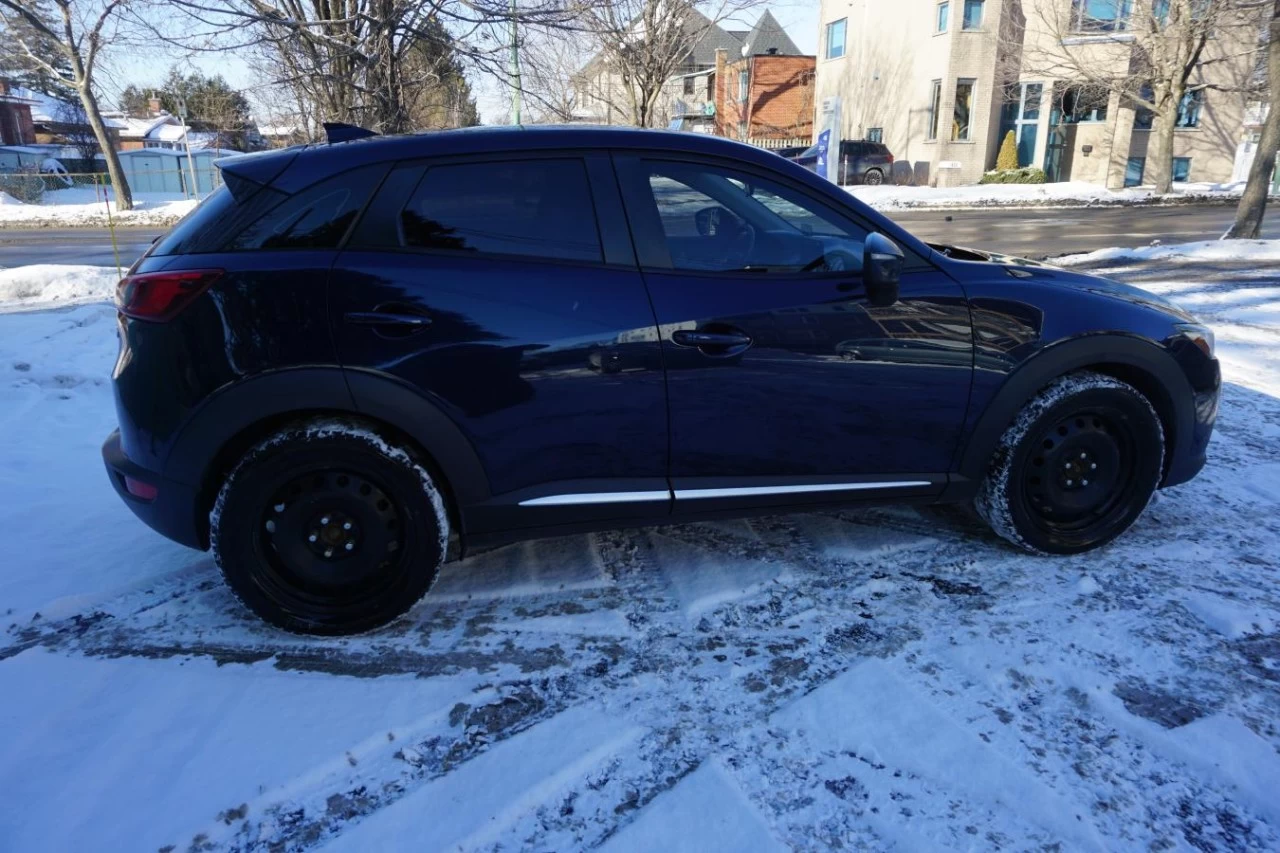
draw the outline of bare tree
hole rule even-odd
[[[579,72],[590,57],[589,48],[584,45],[584,34],[552,30],[545,30],[526,35],[520,46],[522,77],[522,96],[531,116],[531,123],[538,124],[572,122],[581,110]]]
[[[102,147],[89,123],[83,106],[77,102],[59,101],[53,119],[64,127],[61,134],[68,144],[75,148],[81,159],[92,164],[98,154],[102,153]]]
[[[254,47],[270,60],[258,65],[270,71],[273,85],[289,87],[309,123],[336,121],[362,125],[381,132],[400,132],[412,129],[426,118],[430,127],[475,123],[474,103],[463,72],[469,68],[498,71],[503,47],[492,38],[493,25],[512,19],[509,0],[168,0],[170,5],[186,13],[190,23],[183,33],[156,33],[193,50],[205,45]],[[562,0],[522,0],[518,16],[523,25],[566,27],[570,16]]]
[[[1276,166],[1277,152],[1280,147],[1280,111],[1275,102],[1275,95],[1280,92],[1280,0],[1275,0],[1267,38],[1266,59],[1268,94],[1268,111],[1245,189],[1238,206],[1235,222],[1224,236],[1229,239],[1256,239],[1260,237],[1262,224],[1266,211],[1270,183]]]
[[[1248,85],[1259,24],[1259,0],[1072,0],[1062,3],[1022,1],[1034,10],[1026,16],[1025,34],[1021,33],[1023,71],[1051,77],[1101,93],[1119,93],[1121,105],[1148,113],[1152,120],[1147,162],[1157,193],[1169,192],[1172,181],[1174,138],[1180,116],[1195,93],[1213,89],[1236,92]],[[1220,66],[1211,76],[1204,73],[1211,66]]]
[[[0,0],[0,17],[26,60],[74,90],[84,110],[85,117],[104,156],[115,193],[118,211],[132,209],[131,192],[102,116],[95,89],[95,78],[103,47],[114,39],[118,31],[119,13],[130,0],[102,0],[96,3],[83,0],[50,0],[51,10],[43,0]],[[57,52],[56,58],[40,53],[41,45],[54,47]],[[38,34],[40,43],[26,41],[24,32]]]
[[[691,58],[696,47],[732,17],[758,4],[761,0],[650,0],[585,0],[577,7],[576,22],[596,45],[598,53],[581,73],[593,99],[622,112],[630,124],[642,127],[656,126],[663,116],[660,103],[664,87],[671,78],[682,71],[692,71]]]

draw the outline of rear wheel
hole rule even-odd
[[[1060,554],[1078,553],[1099,547],[1124,532],[1143,511],[1159,483],[1163,471],[1164,437],[1161,422],[1150,402],[1132,386],[1112,377],[1088,371],[1058,378],[1028,402],[1001,439],[975,503],[978,513],[1004,538],[1031,551]]]
[[[332,419],[291,425],[252,448],[226,479],[211,514],[211,540],[216,560],[229,586],[247,607],[269,623],[293,632],[320,634],[352,634],[378,627],[404,613],[427,592],[437,575],[446,550],[449,527],[443,503],[429,472],[406,451],[393,445],[365,426]]]
[[[864,183],[867,185],[882,185],[884,179],[883,174],[879,169],[871,169],[866,172],[864,178]]]

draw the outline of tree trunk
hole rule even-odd
[[[1259,239],[1266,210],[1268,192],[1280,145],[1280,106],[1276,102],[1276,97],[1280,92],[1280,0],[1276,0],[1275,13],[1271,22],[1267,61],[1268,65],[1268,79],[1271,102],[1248,178],[1247,184],[1238,206],[1235,222],[1225,235],[1225,239]]]
[[[85,111],[87,121],[92,129],[107,163],[107,168],[115,194],[117,211],[132,210],[132,195],[123,171],[117,152],[113,146],[101,114],[97,100],[90,87],[88,81],[82,81],[79,90],[80,99]]]
[[[1157,115],[1151,131],[1146,163],[1146,176],[1151,176],[1156,194],[1168,194],[1172,188],[1173,152],[1179,100],[1171,97],[1165,110],[1166,115]]]

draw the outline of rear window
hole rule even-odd
[[[387,167],[378,165],[356,169],[326,179],[292,195],[286,195],[270,187],[262,187],[236,201],[225,186],[218,189],[174,227],[156,246],[151,255],[168,255],[281,249],[320,249],[337,247]]]
[[[512,163],[490,162],[429,167],[400,216],[401,241],[405,247],[588,261],[602,261],[602,249],[584,163],[576,159],[547,159]]]

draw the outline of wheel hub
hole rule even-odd
[[[1132,464],[1114,430],[1103,416],[1086,413],[1065,418],[1043,432],[1036,443],[1024,481],[1024,488],[1031,507],[1047,521],[1057,524],[1085,523],[1107,511],[1123,487]]]
[[[391,566],[402,552],[404,524],[399,510],[379,485],[354,473],[342,471],[320,471],[298,476],[277,490],[266,508],[260,529],[262,547],[277,569],[293,583],[318,590],[340,588],[367,583]]]

